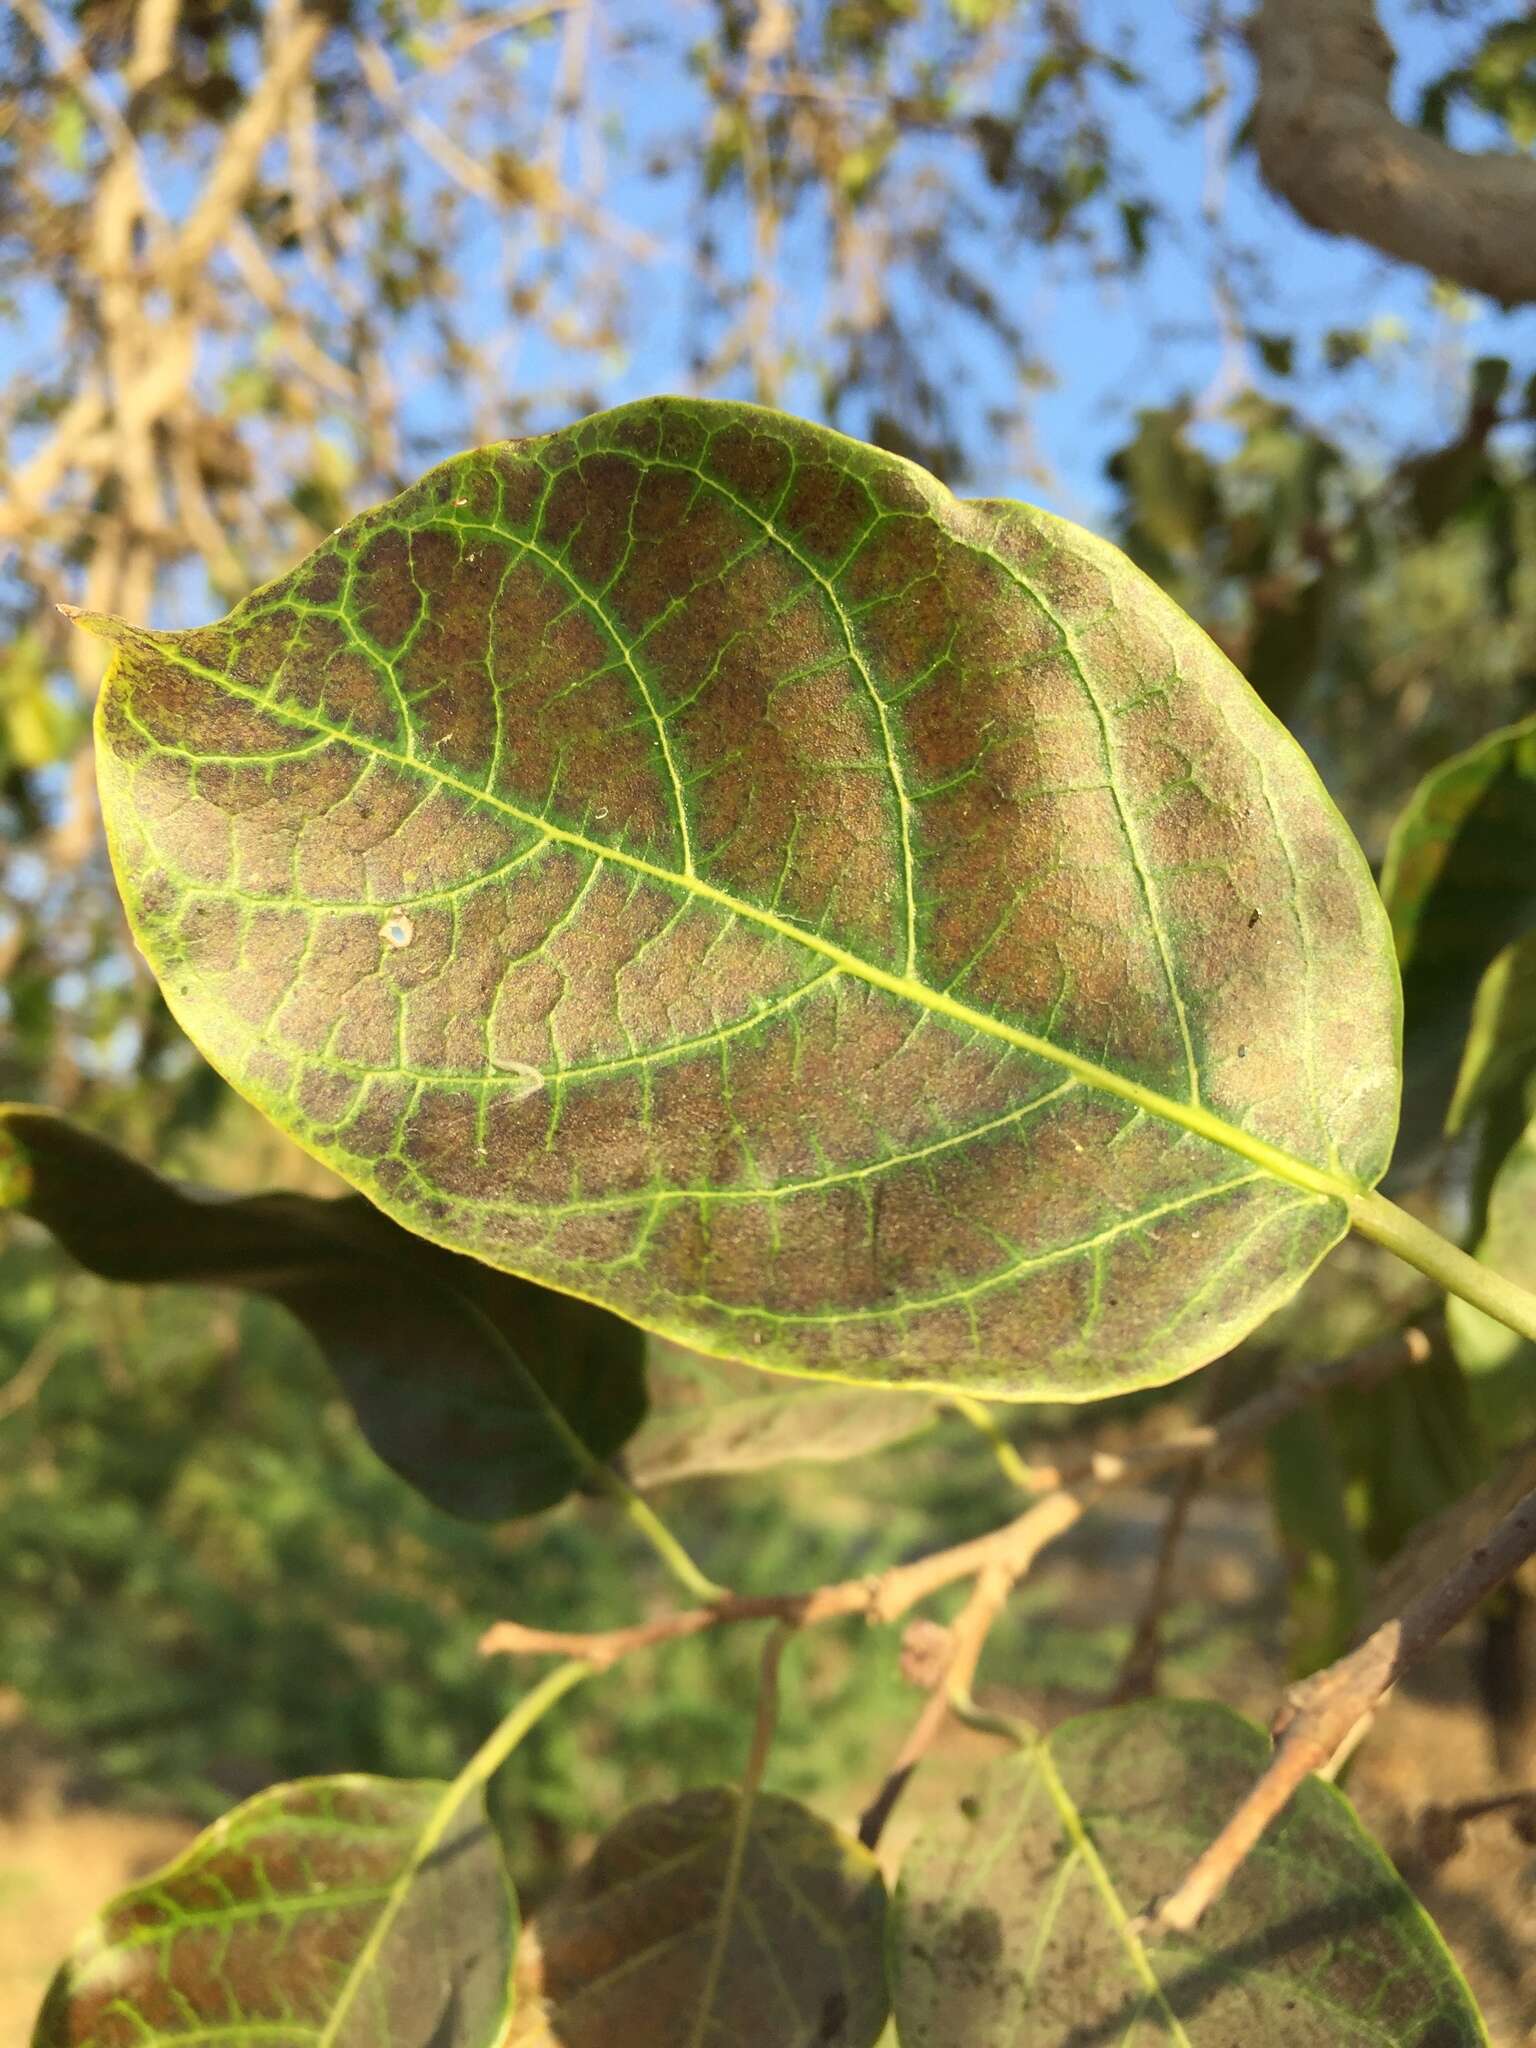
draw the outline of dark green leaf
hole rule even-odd
[[[720,1924],[740,1794],[720,1787],[633,1811],[606,1835],[575,1882],[538,1914],[530,1929],[524,1995],[508,2048],[740,2048],[868,2048],[881,2034],[888,2008],[882,1959],[887,1893],[876,1862],[858,1843],[792,1800],[759,1793],[753,1804],[733,1907]]]
[[[645,1410],[641,1333],[603,1311],[439,1249],[403,1230],[359,1196],[329,1199],[284,1192],[238,1197],[168,1181],[58,1116],[19,1106],[0,1106],[0,1202],[32,1214],[86,1268],[108,1279],[138,1283],[187,1282],[240,1287],[278,1299],[310,1330],[335,1372],[375,1453],[438,1507],[479,1520],[530,1514],[554,1505],[580,1483],[586,1468],[548,1417],[546,1401],[554,1403],[597,1458],[610,1457],[637,1427]]]
[[[1434,1140],[1443,1125],[1479,981],[1500,950],[1536,926],[1536,717],[1500,730],[1425,776],[1393,827],[1380,884],[1392,923],[1404,988],[1405,1142],[1417,1150]]]
[[[203,2048],[500,2048],[509,2010],[516,1910],[502,1855],[477,1790],[464,1796],[443,1783],[339,1775],[268,1789],[215,1823],[177,1861],[111,1903],[83,1937],[51,1986],[32,2041],[35,2048]]]
[[[100,703],[98,761],[113,858],[139,939],[187,1031],[238,1088],[411,1230],[622,1312],[688,1345],[811,1375],[1080,1399],[1178,1375],[1221,1353],[1289,1294],[1346,1227],[1349,1198],[1382,1172],[1396,1119],[1395,984],[1384,924],[1363,860],[1306,761],[1208,640],[1110,547],[1043,512],[959,500],[900,459],[754,407],[657,399],[447,463],[210,628],[178,635],[92,621],[119,644]]]
[[[892,1997],[903,2048],[1104,2048],[1131,2042],[1229,2048],[1474,2048],[1488,2039],[1463,1981],[1429,1920],[1336,1790],[1309,1779],[1191,1936],[1139,1940],[1127,1923],[1179,1880],[1267,1761],[1270,1745],[1260,1731],[1223,1707],[1189,1702],[1154,1702],[1073,1719],[1040,1745],[991,1766],[954,1812],[919,1837],[908,1857],[892,1907]]]

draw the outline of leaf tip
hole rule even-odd
[[[94,637],[113,642],[123,642],[131,636],[134,630],[128,623],[106,614],[91,612],[70,604],[60,602],[55,609],[69,622]]]

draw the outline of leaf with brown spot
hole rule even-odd
[[[237,1287],[277,1299],[309,1330],[332,1368],[374,1453],[435,1505],[461,1517],[491,1520],[533,1514],[557,1504],[581,1484],[589,1466],[549,1416],[552,1403],[595,1460],[613,1456],[644,1416],[643,1341],[635,1328],[601,1310],[442,1250],[405,1231],[360,1197],[323,1198],[287,1192],[234,1196],[167,1180],[60,1116],[19,1105],[0,1105],[0,1205],[32,1215],[83,1267],[107,1279],[142,1284],[173,1282]]]
[[[534,1917],[519,1970],[519,2006],[508,2048],[823,2048],[872,2048],[888,2014],[882,1946],[887,1904],[884,1882],[870,1852],[795,1801],[763,1793],[754,1799],[735,1893],[727,1879],[740,1796],[734,1788],[713,1788],[633,1811],[605,1836],[575,1880]]]
[[[1306,1782],[1190,1936],[1137,1936],[1131,1922],[1182,1877],[1268,1761],[1271,1746],[1260,1730],[1222,1706],[1161,1700],[1082,1716],[1056,1729],[1047,1740],[989,1766],[954,1810],[925,1830],[909,1851],[892,1904],[891,1993],[902,2048],[1184,2048],[1487,2048],[1487,2036],[1463,1979],[1429,1919],[1338,1792],[1314,1778]]]
[[[500,1844],[487,1822],[479,1786],[463,1793],[444,1783],[348,1775],[303,1780],[270,1788],[218,1820],[177,1860],[114,1900],[80,1939],[50,1987],[31,2048],[193,2048],[216,2042],[231,2048],[499,2048],[506,2029],[517,1918]]]
[[[100,781],[113,858],[137,937],[187,1032],[239,1090],[411,1231],[617,1311],[694,1348],[828,1378],[1081,1400],[1173,1378],[1221,1354],[1297,1288],[1386,1165],[1395,1123],[1397,988],[1386,925],[1362,857],[1301,752],[1206,637],[1114,549],[1059,519],[1016,503],[963,503],[910,462],[752,406],[658,398],[446,463],[210,628],[171,634],[88,620],[119,643],[98,711]]]

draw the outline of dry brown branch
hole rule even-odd
[[[1171,1600],[1175,1566],[1191,1510],[1208,1476],[1205,1461],[1197,1458],[1181,1473],[1168,1504],[1154,1569],[1130,1644],[1110,1696],[1112,1705],[1146,1696],[1154,1689],[1162,1650],[1162,1624]]]
[[[1254,25],[1259,79],[1253,134],[1264,179],[1306,222],[1327,232],[1356,239],[1509,306],[1536,299],[1536,162],[1515,152],[1462,152],[1399,120],[1389,101],[1395,53],[1370,0],[1263,0]]]
[[[1176,1889],[1152,1908],[1145,1924],[1187,1934],[1222,1890],[1306,1776],[1325,1767],[1355,1727],[1408,1668],[1432,1648],[1489,1593],[1502,1584],[1536,1549],[1536,1491],[1530,1493],[1446,1576],[1336,1663],[1291,1688],[1274,1726],[1278,1744],[1271,1763]]]
[[[365,81],[379,100],[397,114],[403,129],[455,184],[470,196],[500,210],[520,198],[532,209],[558,218],[611,243],[633,258],[651,260],[660,252],[653,238],[616,222],[563,185],[548,163],[523,164],[519,171],[520,185],[469,154],[430,118],[411,108],[384,48],[373,40],[358,36],[353,44]]]
[[[68,35],[43,0],[12,0],[15,10],[58,67],[60,75],[67,79],[117,154],[130,159],[140,186],[141,198],[146,207],[153,206],[152,195],[135,139],[124,121],[120,111],[72,38]]]
[[[487,41],[508,33],[559,17],[569,11],[576,0],[541,0],[541,4],[497,10],[462,22],[439,43],[428,46],[427,61],[434,69],[448,69]]]
[[[606,1665],[634,1652],[745,1620],[779,1619],[801,1627],[861,1614],[874,1621],[893,1622],[934,1593],[993,1567],[1019,1580],[1043,1550],[1113,1486],[1194,1460],[1215,1462],[1248,1447],[1291,1410],[1342,1385],[1369,1385],[1428,1358],[1433,1347],[1425,1330],[1414,1325],[1343,1360],[1296,1375],[1238,1407],[1221,1420],[1147,1447],[1144,1454],[1113,1458],[1085,1456],[1076,1469],[1049,1468],[1048,1490],[1020,1516],[987,1534],[877,1574],[793,1594],[733,1595],[707,1606],[676,1611],[614,1630],[582,1633],[535,1629],[510,1620],[493,1624],[479,1640],[481,1654],[571,1655]]]
[[[479,1640],[481,1654],[552,1654],[578,1657],[606,1666],[635,1651],[739,1622],[774,1618],[800,1628],[857,1615],[879,1622],[894,1622],[933,1593],[996,1565],[1018,1579],[1032,1564],[1041,1550],[1080,1517],[1098,1489],[1054,1492],[999,1530],[882,1573],[839,1582],[800,1594],[731,1596],[708,1606],[670,1612],[646,1622],[603,1632],[575,1633],[530,1628],[515,1622],[494,1623]]]
[[[193,279],[221,240],[247,198],[266,149],[282,128],[291,94],[307,75],[330,27],[326,19],[317,14],[301,14],[279,33],[269,37],[265,71],[237,118],[230,125],[219,156],[193,208],[177,236],[170,268],[185,280]]]
[[[1027,1466],[1027,1481],[1037,1492],[1090,1479],[1107,1486],[1148,1478],[1199,1457],[1222,1464],[1258,1444],[1277,1422],[1340,1387],[1367,1388],[1427,1362],[1434,1353],[1437,1323],[1427,1318],[1344,1358],[1297,1371],[1223,1417],[1121,1454],[1086,1449],[1053,1463]]]
[[[969,1696],[984,1645],[1019,1575],[1000,1566],[988,1566],[977,1575],[965,1605],[949,1631],[948,1649],[922,1708],[877,1795],[860,1818],[858,1840],[871,1850],[877,1845],[885,1825],[912,1774],[947,1722],[955,1699]]]

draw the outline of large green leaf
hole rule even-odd
[[[1131,1921],[1181,1877],[1265,1764],[1270,1747],[1260,1731],[1225,1708],[1194,1702],[1153,1702],[1073,1719],[1038,1746],[992,1765],[960,1805],[920,1836],[909,1853],[892,1906],[892,1996],[902,2048],[1149,2048],[1153,2042],[1203,2048],[1474,2048],[1487,2038],[1464,1982],[1427,1917],[1336,1790],[1309,1779],[1191,1936],[1137,1937]]]
[[[734,1884],[731,1876],[740,1794],[718,1787],[637,1809],[606,1835],[575,1882],[541,1911],[530,1928],[528,1986],[508,2048],[737,2048],[872,2048],[889,2010],[882,1962],[887,1895],[876,1861],[858,1843],[792,1800],[759,1793],[753,1803]]]
[[[1452,1095],[1479,981],[1501,950],[1536,926],[1536,717],[1496,732],[1426,775],[1392,828],[1381,881],[1403,977],[1405,1049],[1405,1139],[1417,1151],[1438,1138]]]
[[[240,1090],[409,1228],[713,1351],[805,1373],[1077,1399],[1176,1376],[1221,1353],[1288,1295],[1345,1228],[1349,1195],[1380,1177],[1395,1127],[1397,990],[1385,924],[1362,858],[1302,754],[1206,638],[1111,547],[1047,514],[1009,503],[963,503],[902,459],[756,408],[661,398],[448,462],[209,628],[174,635],[88,620],[119,642],[98,719],[101,790],[118,877],[139,939],[187,1031]]]
[[[327,2048],[498,2048],[507,2024],[517,1914],[502,1855],[477,1788],[465,1795],[440,1782],[403,1782],[356,1775],[311,1779],[272,1788],[234,1810],[201,1835],[181,1858],[112,1902],[79,1941],[48,1992],[32,2048]]]
[[[238,1197],[169,1181],[59,1116],[17,1105],[0,1105],[0,1207],[18,1207],[46,1226],[73,1258],[104,1278],[137,1283],[194,1282],[259,1291],[283,1303],[319,1342],[376,1454],[436,1505],[463,1517],[491,1519],[530,1514],[554,1505],[581,1483],[589,1468],[550,1416],[551,1402],[596,1459],[613,1455],[639,1424],[645,1411],[642,1338],[633,1327],[584,1302],[540,1288],[421,1241],[357,1196],[321,1198],[285,1192]]]

